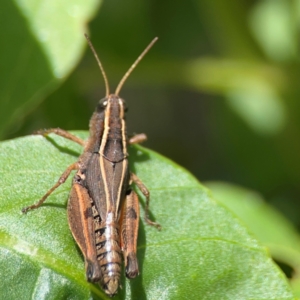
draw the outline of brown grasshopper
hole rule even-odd
[[[98,102],[97,107],[90,120],[90,134],[88,140],[84,141],[68,132],[58,128],[38,131],[37,134],[46,135],[53,133],[76,142],[84,147],[83,152],[77,161],[67,168],[53,187],[36,203],[23,209],[23,212],[40,207],[52,192],[67,180],[72,170],[78,170],[73,179],[72,186],[68,202],[68,216],[69,226],[74,237],[83,254],[85,261],[86,278],[90,282],[99,283],[107,295],[112,296],[116,294],[120,285],[120,279],[122,264],[122,251],[125,263],[125,270],[127,278],[135,278],[139,273],[137,257],[137,242],[139,219],[139,210],[138,195],[129,187],[133,181],[146,197],[145,214],[145,222],[160,229],[160,225],[149,219],[149,192],[137,176],[129,171],[128,162],[127,143],[131,144],[141,142],[147,138],[143,133],[128,140],[124,116],[126,109],[124,100],[119,97],[119,92],[125,81],[139,62],[157,40],[156,37],[141,54],[121,80],[114,94],[110,94],[107,78],[101,63],[87,35],[85,35],[91,49],[97,61],[103,76],[106,88],[106,97]]]

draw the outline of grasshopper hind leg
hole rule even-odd
[[[94,217],[90,197],[88,193],[87,189],[80,184],[76,182],[76,176],[75,176],[68,203],[68,216],[69,226],[71,230],[73,236],[76,242],[80,248],[85,260],[86,277],[89,282],[98,282],[102,277],[101,270],[97,259],[97,255],[95,241],[95,234]]]
[[[139,273],[138,262],[136,254],[137,252],[137,242],[139,222],[139,214],[140,216],[139,207],[139,202],[137,194],[134,191],[130,190],[127,193],[122,209],[120,222],[121,224],[121,246],[123,251],[125,264],[125,270],[127,278],[135,278]]]

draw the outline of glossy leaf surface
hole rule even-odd
[[[230,211],[215,202],[210,196],[210,192],[185,170],[154,152],[138,146],[130,149],[131,168],[143,181],[151,192],[151,216],[161,223],[163,230],[159,232],[141,222],[139,233],[138,253],[141,275],[136,279],[131,281],[123,279],[123,288],[115,299],[200,299],[230,299],[294,299],[284,275],[272,261],[267,252]],[[1,175],[0,194],[1,199],[0,216],[1,255],[0,260],[1,274],[5,274],[2,278],[0,286],[2,296],[7,299],[92,299],[107,299],[98,286],[88,284],[85,279],[83,259],[70,233],[67,222],[66,205],[71,182],[71,178],[62,186],[53,193],[42,207],[25,215],[21,213],[22,207],[36,202],[55,182],[67,166],[76,160],[81,151],[81,146],[52,135],[48,139],[38,136],[31,136],[1,143],[0,150]],[[85,133],[78,134],[86,137]]]

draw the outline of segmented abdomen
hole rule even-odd
[[[116,295],[120,282],[122,257],[120,245],[119,224],[114,221],[98,222],[99,219],[94,215],[95,221],[95,228],[96,244],[97,256],[101,270],[102,275],[100,283],[105,292],[106,293],[111,296]]]

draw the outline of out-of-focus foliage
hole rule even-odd
[[[8,136],[10,132],[22,130],[24,117],[30,112],[36,109],[38,104],[45,100],[48,94],[60,85],[62,81],[76,65],[81,57],[85,43],[80,33],[84,30],[86,22],[90,19],[99,5],[99,0],[78,0],[70,2],[48,1],[18,0],[14,1],[2,1],[0,16],[2,26],[1,37],[2,43],[0,52],[1,56],[0,65],[0,99],[1,103],[0,118],[0,138]]]
[[[63,4],[59,1],[16,1],[3,0],[0,12],[1,27],[0,72],[0,138],[5,139],[28,134],[39,128],[56,127],[67,129],[87,129],[89,118],[98,100],[105,95],[103,80],[91,51],[86,51],[79,64],[85,42],[83,35],[87,30],[106,70],[112,91],[132,63],[154,36],[158,36],[159,40],[128,79],[120,94],[127,102],[129,108],[128,119],[128,132],[146,132],[149,139],[147,146],[171,158],[191,171],[201,180],[213,180],[230,181],[262,193],[269,203],[277,207],[296,228],[300,228],[300,138],[299,36],[300,14],[300,0],[237,0],[227,1],[219,0],[155,1],[112,0],[103,2],[100,7],[100,1],[74,1]]]

